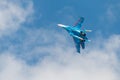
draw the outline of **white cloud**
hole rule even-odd
[[[21,0],[20,1],[16,1],[12,0],[14,1],[8,0],[0,0],[0,36],[6,35],[7,33],[7,35],[14,31],[15,31],[19,28],[21,24],[27,21],[27,20],[33,12],[33,5],[31,1],[25,1],[21,2]],[[24,7],[22,4],[26,3]]]
[[[88,47],[86,47],[90,49],[86,50],[85,50],[84,54],[77,54],[75,50],[75,48],[66,46],[68,44],[63,44],[68,42],[67,41],[63,36],[60,36],[63,34],[56,33],[55,35],[53,31],[50,32],[46,30],[42,30],[41,28],[41,32],[38,30],[34,35],[32,39],[29,38],[30,42],[27,39],[26,42],[28,41],[29,42],[24,45],[35,43],[37,39],[40,40],[39,37],[45,39],[45,43],[48,42],[55,41],[55,44],[53,44],[45,46],[38,46],[32,49],[30,53],[34,53],[30,56],[41,54],[40,53],[48,52],[49,54],[49,55],[40,60],[36,65],[32,66],[28,65],[24,63],[24,60],[21,60],[14,57],[14,55],[8,54],[12,52],[10,52],[4,53],[0,55],[0,80],[43,80],[119,80],[120,78],[118,75],[120,74],[119,69],[119,64],[116,51],[118,51],[120,47],[119,45],[120,43],[120,36],[118,35],[114,35],[110,37],[110,38],[103,41],[102,42],[102,49],[99,44],[95,44]],[[44,35],[38,35],[38,31],[39,32],[43,34]],[[47,33],[49,32],[49,36],[48,37],[44,37],[48,35]],[[33,34],[30,32],[30,33],[28,31],[29,35]],[[97,42],[101,44],[101,40]],[[112,45],[113,41],[115,41],[114,44],[113,43]],[[33,54],[36,53],[37,52],[38,54]],[[118,71],[115,70],[118,69]],[[57,40],[52,40],[55,39]]]

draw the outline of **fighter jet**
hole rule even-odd
[[[86,32],[91,32],[91,30],[89,30],[81,29],[82,25],[82,24],[84,21],[84,17],[80,17],[76,23],[72,26],[65,25],[61,24],[57,24],[58,26],[64,28],[70,35],[71,36],[72,36],[74,41],[77,52],[80,53],[80,48],[85,49],[85,44],[86,40],[88,42],[90,42],[90,39],[89,41],[86,35]]]

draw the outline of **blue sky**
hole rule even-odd
[[[95,34],[97,32],[99,31],[105,34],[103,36],[107,37],[111,35],[112,34],[119,34],[119,28],[118,30],[119,22],[119,1],[117,0],[106,1],[106,0],[101,1],[91,0],[93,1],[83,0],[79,1],[77,0],[71,1],[68,0],[64,1],[51,1],[53,2],[45,1],[34,1],[35,7],[34,5],[36,17],[34,22],[40,27],[42,26],[46,26],[50,28],[52,28],[48,25],[45,24],[57,23],[61,23],[73,25],[78,18],[78,17],[83,16],[85,17],[85,23],[83,24],[85,27],[86,28],[91,28],[95,33],[92,33]],[[51,27],[54,29],[56,27],[55,25]],[[111,16],[111,19],[108,17]]]
[[[120,50],[120,33],[119,29],[120,23],[119,24],[120,15],[119,17],[120,11],[120,0],[103,0],[99,1],[93,0],[92,1],[88,0],[58,0],[60,1],[52,0],[53,1],[47,0],[26,0],[28,1],[20,0],[0,0],[0,80],[57,80],[112,80],[119,80],[120,68],[119,70],[120,65],[119,60],[120,54],[119,56]],[[93,41],[86,44],[86,49],[82,50],[82,54],[77,54],[75,49],[73,40],[72,39],[65,30],[62,29],[56,26],[60,23],[68,25],[73,25],[80,16],[86,17],[83,24],[84,28],[94,30],[87,36]]]

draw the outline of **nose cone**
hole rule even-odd
[[[60,27],[67,27],[65,25],[61,24],[56,24]]]

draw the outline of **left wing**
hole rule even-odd
[[[81,25],[84,21],[84,17],[80,17],[76,23],[75,22],[74,27],[82,28],[81,27]]]

